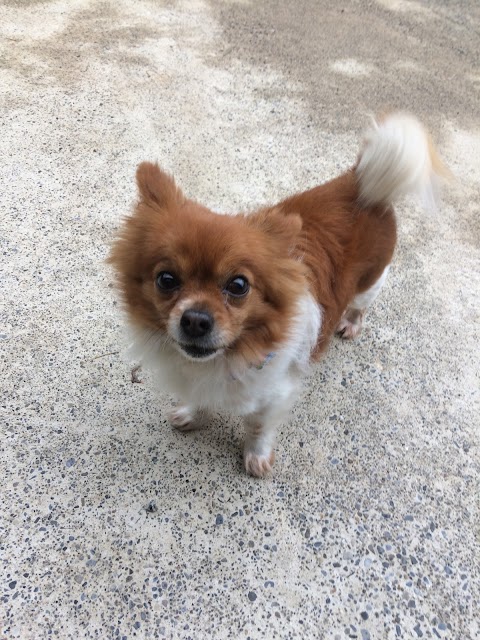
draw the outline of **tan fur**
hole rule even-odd
[[[182,300],[195,297],[198,306],[209,310],[229,340],[225,346],[231,355],[242,357],[249,362],[261,361],[274,347],[282,342],[294,312],[294,302],[305,285],[306,269],[289,254],[302,224],[297,215],[288,216],[282,211],[272,209],[247,217],[218,215],[184,196],[171,179],[155,165],[143,163],[136,172],[141,198],[132,216],[126,219],[109,257],[117,272],[126,309],[134,325],[164,331],[170,316],[180,315]],[[227,299],[222,289],[229,279],[238,274],[246,275],[251,284],[251,291],[245,299]],[[170,293],[159,292],[155,285],[156,276],[162,269],[176,272],[183,284],[181,291]]]
[[[322,331],[313,357],[318,357],[325,349],[345,309],[356,294],[364,292],[374,284],[391,260],[396,242],[396,226],[393,209],[384,205],[362,208],[358,202],[358,186],[355,170],[350,170],[335,180],[287,199],[281,206],[286,214],[294,211],[300,213],[303,222],[302,233],[297,243],[296,253],[308,268],[308,280],[317,300],[323,309],[323,320]]]

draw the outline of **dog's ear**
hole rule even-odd
[[[280,242],[288,251],[294,248],[295,245],[302,228],[302,220],[299,214],[293,213],[285,213],[281,207],[272,207],[274,208],[264,209],[259,211],[246,217],[247,224],[261,230],[270,237]]]
[[[162,171],[157,163],[143,162],[137,167],[136,178],[139,191],[140,199],[147,204],[162,208],[167,208],[175,204],[180,204],[184,198],[182,192],[176,185],[173,177]]]

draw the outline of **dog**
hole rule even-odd
[[[321,357],[334,333],[345,339],[353,339],[360,333],[365,315],[385,282],[396,244],[396,223],[392,202],[409,192],[420,192],[426,201],[434,201],[440,177],[446,172],[424,128],[413,115],[394,113],[374,121],[366,133],[356,164],[342,175],[326,183],[249,214],[219,215],[184,195],[171,176],[162,171],[157,164],[142,162],[135,173],[140,197],[132,215],[124,220],[108,259],[116,271],[119,288],[134,336],[133,341],[136,359],[153,370],[161,388],[179,399],[169,417],[173,426],[182,431],[194,429],[204,418],[204,413],[223,409],[243,417],[245,425],[244,463],[247,473],[261,478],[270,472],[274,461],[274,443],[277,429],[287,418],[311,364]]]

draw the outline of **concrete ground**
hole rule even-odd
[[[29,639],[234,638],[368,639],[429,638],[472,640],[479,637],[479,406],[480,10],[477,1],[361,0],[230,1],[209,0],[3,1],[0,12],[1,322],[1,583],[0,637]],[[355,344],[334,343],[307,383],[290,424],[281,430],[274,473],[267,481],[245,477],[241,460],[242,433],[237,418],[219,415],[209,429],[187,436],[172,431],[165,421],[169,400],[158,396],[146,371],[140,384],[131,383],[130,364],[122,357],[122,321],[111,276],[103,261],[116,228],[135,197],[134,169],[142,159],[157,159],[176,175],[186,193],[223,212],[247,209],[331,178],[354,161],[367,114],[388,107],[408,108],[424,119],[457,180],[446,189],[439,214],[425,214],[410,200],[398,205],[399,244],[389,282],[368,318],[367,328]]]

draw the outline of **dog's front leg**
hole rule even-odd
[[[246,436],[244,450],[244,462],[247,473],[256,477],[264,477],[271,471],[275,458],[274,445],[278,428],[289,414],[290,402],[284,406],[266,407],[268,408],[250,415],[246,416],[245,421]]]

